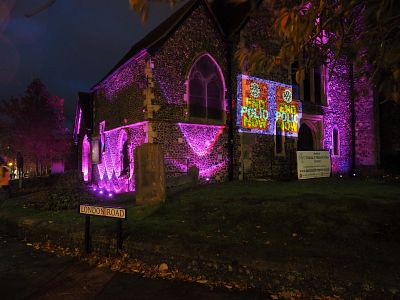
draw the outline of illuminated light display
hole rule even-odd
[[[104,87],[105,92],[107,100],[111,100],[118,92],[132,84],[135,81],[134,72],[132,72],[132,69],[138,61],[144,60],[144,59],[147,54],[147,50],[143,49],[117,69],[106,79],[100,84],[97,88],[101,86]]]
[[[268,83],[261,81],[256,81],[248,77],[242,76],[240,80],[241,80],[241,98],[238,102],[240,106],[240,123],[242,128],[248,129],[252,132],[254,128],[257,132],[264,131],[268,131],[268,124],[269,114],[268,109],[269,105],[268,100]]]
[[[282,125],[281,131],[283,135],[288,136],[297,137],[301,116],[302,109],[301,102],[292,99],[292,87],[288,85],[245,75],[238,75],[238,94],[237,124],[239,127],[239,132],[257,133],[273,135],[276,131],[275,125],[277,120],[282,120],[277,123]]]
[[[134,151],[136,147],[147,142],[148,125],[147,122],[141,122],[102,132],[104,135],[105,146],[101,161],[94,169],[94,176],[99,187],[99,189],[103,189],[109,192],[118,193],[131,191],[135,191],[134,166]],[[129,163],[129,174],[122,175],[122,163],[121,159],[122,151],[122,146],[126,140],[128,141]]]
[[[85,134],[82,144],[82,168],[83,178],[86,183],[89,179],[89,174],[90,154],[90,144],[86,135]]]
[[[198,160],[194,160],[192,164],[196,166],[199,170],[199,174],[200,178],[204,178],[207,181],[217,173],[227,166],[227,161],[223,161],[219,163],[212,165],[211,166],[209,162],[205,161]],[[172,163],[176,169],[185,174],[188,170],[188,166],[179,162],[179,161],[171,159],[169,159],[169,163]]]
[[[299,129],[300,120],[301,116],[300,111],[300,102],[293,101],[292,96],[292,88],[281,86],[276,86],[276,95],[275,93],[276,104],[275,121],[281,120],[281,122],[276,122],[277,126],[281,126],[280,131],[285,133],[286,136],[297,136]]]
[[[223,162],[213,165],[207,168],[202,168],[204,169],[198,168],[200,169],[199,173],[200,177],[205,177],[208,182],[210,179],[209,177],[213,176],[213,175],[226,166],[226,162],[224,160]],[[208,177],[208,181],[207,179]]]
[[[199,171],[199,177],[203,180],[209,179],[210,181],[218,175],[224,177],[227,170],[227,159],[225,154],[224,156],[224,144],[226,140],[224,136],[224,132],[225,126],[217,125],[194,124],[186,123],[178,123],[178,130],[184,136],[183,141],[180,147],[183,151],[182,156],[177,156],[172,149],[171,153],[167,148],[165,155],[166,168],[172,173],[179,174],[186,173],[191,166],[197,167]]]
[[[226,126],[222,126],[206,125],[199,124],[177,123],[181,131],[193,152],[198,156],[204,156],[210,153],[218,139]]]

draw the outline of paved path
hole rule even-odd
[[[206,286],[184,282],[164,280],[156,280],[143,278],[135,274],[129,274],[113,272],[105,268],[94,268],[69,257],[60,257],[39,251],[36,251],[18,239],[0,234],[0,299],[54,299],[58,300],[67,299],[77,300],[82,299],[175,299],[234,299],[261,299],[258,294],[252,293],[233,292],[225,289],[211,290]]]

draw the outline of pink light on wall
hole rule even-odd
[[[196,160],[191,164],[196,166],[199,170],[199,174],[200,178],[206,178],[214,176],[217,173],[225,167],[226,167],[227,162],[225,161],[220,162],[210,166],[210,162],[204,161]],[[170,159],[169,161],[174,167],[178,172],[185,173],[188,171],[188,167],[177,160]]]
[[[198,156],[202,157],[210,153],[212,150],[219,137],[222,133],[225,127],[226,126],[222,126],[208,125],[199,124],[177,123],[181,131],[193,152]]]
[[[172,170],[171,173],[175,172],[174,171],[178,173],[186,173],[188,170],[188,165],[181,162],[177,159],[169,158],[165,158],[164,157],[166,166],[170,165],[172,166]]]
[[[147,122],[141,122],[113,129],[108,131],[104,131],[104,138],[105,144],[101,162],[94,171],[94,180],[98,184],[99,188],[104,189],[108,192],[118,193],[131,191],[135,191],[134,172],[134,152],[136,147],[147,142],[148,125]],[[125,141],[128,141],[128,146],[130,169],[129,174],[122,175],[122,161],[121,157],[122,153],[122,146]]]
[[[331,151],[331,165],[333,174],[346,174],[350,172],[352,164],[351,158],[352,152],[352,141],[351,128],[352,124],[350,106],[351,108],[351,91],[349,71],[349,65],[344,61],[336,65],[331,77],[326,79],[326,93],[328,106],[323,107],[324,113],[323,126],[324,130],[323,135],[323,141],[324,149]],[[338,151],[339,155],[333,155],[333,130],[338,130],[339,138],[338,145],[339,147]],[[327,72],[331,71],[332,64],[327,66]]]
[[[98,172],[99,174],[100,180],[103,180],[105,173],[106,169],[105,167],[105,163],[104,161],[105,157],[102,152],[102,163],[97,165]]]
[[[176,140],[170,140],[171,136],[177,137],[182,137],[183,142],[177,144],[178,148],[170,147],[166,147],[165,160],[167,169],[172,176],[179,176],[179,174],[185,174],[191,166],[197,167],[199,171],[199,177],[207,181],[212,180],[212,181],[221,179],[226,177],[227,171],[227,155],[225,148],[227,136],[226,137],[225,126],[215,125],[177,123],[171,130],[171,135],[167,135],[167,144],[172,145]]]
[[[223,161],[223,162],[216,164],[204,169],[205,168],[199,170],[200,177],[208,177],[212,176],[220,170],[226,166],[226,161]]]
[[[82,168],[83,178],[85,182],[89,181],[89,175],[90,155],[90,144],[86,135],[85,134],[82,144]]]
[[[95,89],[100,88],[104,88],[107,99],[111,100],[114,96],[116,94],[123,89],[127,87],[135,80],[134,73],[132,69],[136,64],[144,59],[147,54],[147,50],[143,49],[117,69],[111,74],[103,81],[95,87]]]

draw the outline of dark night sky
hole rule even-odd
[[[87,91],[96,83],[119,61],[132,45],[165,19],[173,12],[167,4],[158,4],[151,7],[149,21],[144,26],[134,11],[129,8],[128,0],[58,0],[46,10],[30,18],[24,16],[45,4],[50,0],[0,0],[0,99],[7,99],[11,96],[18,96],[23,94],[26,87],[33,78],[40,78],[45,84],[51,93],[65,99],[66,126],[71,127],[75,111],[76,96],[78,91]]]

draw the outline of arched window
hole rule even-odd
[[[338,128],[334,126],[332,134],[333,146],[333,154],[334,156],[338,156],[340,155],[339,146],[339,135]]]
[[[203,55],[193,66],[190,72],[188,81],[189,85],[188,92],[189,90],[189,113],[191,117],[218,120],[222,120],[224,107],[223,108],[224,100],[224,87],[223,80],[218,67],[209,55]]]
[[[283,125],[281,120],[279,120],[276,122],[275,139],[275,153],[278,154],[284,154],[284,142],[282,126]]]

